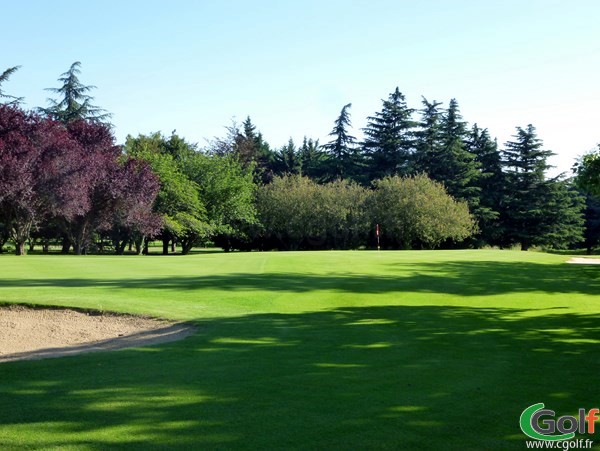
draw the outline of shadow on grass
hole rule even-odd
[[[104,287],[125,289],[146,288],[181,290],[205,290],[246,291],[251,290],[270,291],[307,292],[325,290],[354,293],[423,292],[455,294],[466,296],[532,292],[600,294],[600,268],[581,265],[554,265],[525,262],[480,261],[476,262],[452,261],[439,263],[424,264],[400,263],[387,266],[398,270],[396,275],[357,274],[332,272],[328,274],[284,273],[280,272],[266,273],[234,273],[199,276],[177,276],[128,279],[35,278],[27,279],[0,279],[0,287]]]
[[[575,413],[579,407],[592,408],[597,406],[597,376],[599,372],[600,315],[561,314],[561,309],[539,311],[531,310],[399,306],[350,308],[303,314],[266,314],[200,321],[198,333],[180,342],[153,347],[34,362],[17,362],[0,364],[0,447],[144,448],[221,449],[524,449],[524,437],[517,426],[520,413],[528,406],[541,401],[560,415]]]

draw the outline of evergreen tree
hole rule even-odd
[[[437,174],[442,172],[438,168],[441,158],[443,146],[442,137],[442,111],[440,110],[441,102],[433,101],[432,103],[423,97],[422,102],[423,107],[420,111],[421,115],[421,119],[418,125],[418,129],[415,133],[417,138],[416,145],[416,152],[414,158],[414,172],[422,172],[426,173],[433,179],[438,179]]]
[[[550,151],[542,149],[542,141],[538,138],[534,127],[530,123],[526,129],[517,126],[517,132],[514,136],[515,140],[507,142],[503,151],[503,164],[506,175],[506,188],[508,195],[504,212],[505,239],[509,244],[520,243],[522,250],[527,250],[531,245],[536,244],[539,228],[544,212],[545,172],[550,167],[547,163],[547,159],[554,154]]]
[[[479,165],[474,154],[468,151],[466,144],[467,134],[466,125],[460,114],[457,101],[452,99],[442,119],[441,127],[443,148],[436,174],[434,178],[443,183],[451,195],[458,199],[467,201],[471,211],[475,213],[479,208],[479,198],[481,189],[478,185],[480,176]]]
[[[273,166],[275,175],[295,174],[301,174],[302,164],[301,158],[292,138],[290,138],[287,144],[277,151],[275,155],[275,160]]]
[[[522,250],[526,251],[533,245],[550,245],[554,247],[562,247],[582,240],[582,200],[567,183],[556,179],[547,180],[545,174],[550,167],[546,161],[553,153],[543,148],[542,142],[537,136],[535,128],[531,124],[524,129],[518,126],[514,141],[507,142],[503,154],[503,163],[506,175],[506,207],[503,212],[504,219],[505,239],[508,244],[520,243]]]
[[[324,156],[322,151],[320,150],[319,141],[305,136],[302,145],[299,150],[299,156],[301,164],[301,174],[315,180],[319,180],[323,175],[324,167],[323,169]]]
[[[327,170],[326,177],[329,180],[342,179],[351,178],[355,173],[356,166],[358,161],[356,145],[356,138],[348,133],[351,123],[349,110],[353,104],[349,103],[344,106],[335,122],[332,130],[329,135],[334,139],[321,147],[327,152],[326,165]]]
[[[591,254],[593,249],[600,244],[600,199],[588,194],[586,197],[585,224],[584,245],[588,254]]]
[[[369,117],[367,127],[363,129],[366,138],[363,144],[363,148],[367,158],[367,164],[369,172],[369,180],[373,180],[393,175],[407,175],[410,170],[410,163],[414,148],[414,128],[416,124],[412,119],[413,110],[407,107],[404,95],[397,88],[389,96],[387,100],[382,100],[382,109],[373,116]]]
[[[536,240],[538,244],[551,247],[555,249],[563,249],[572,248],[584,241],[585,209],[585,198],[579,193],[570,180],[560,180],[555,178],[547,180],[544,186],[546,192],[544,196],[545,202],[542,219],[539,225]]]
[[[0,76],[0,104],[2,103],[15,105],[21,103],[24,97],[17,97],[6,94],[2,89],[2,84],[8,81],[11,75],[18,70],[21,66],[15,66],[5,70]],[[2,99],[6,99],[6,102],[2,102]]]
[[[242,124],[243,130],[237,132],[234,144],[234,150],[244,167],[248,167],[253,166],[256,181],[268,182],[272,177],[272,169],[274,154],[260,132],[256,130],[256,126],[252,122],[249,115]]]
[[[95,86],[82,84],[79,78],[81,62],[76,62],[71,65],[68,71],[62,74],[58,81],[62,83],[62,86],[58,88],[46,88],[59,96],[59,100],[47,99],[50,104],[49,108],[39,108],[40,112],[54,119],[66,124],[78,120],[83,119],[98,122],[104,122],[112,116],[103,109],[91,104],[94,98],[87,93],[96,88]]]
[[[470,132],[467,147],[470,153],[475,154],[475,160],[479,165],[480,176],[478,178],[478,186],[480,190],[480,203],[474,213],[479,225],[478,244],[499,244],[502,232],[499,218],[504,198],[504,177],[500,152],[496,141],[491,139],[487,129],[482,130],[475,124]]]

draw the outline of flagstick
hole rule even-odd
[[[380,251],[380,231],[379,224],[376,224],[376,228],[377,244],[377,250]]]

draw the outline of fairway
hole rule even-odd
[[[470,250],[466,251],[350,251],[238,253],[201,252],[190,256],[36,256],[0,258],[0,302],[66,306],[142,314],[195,322],[199,331],[181,341],[156,346],[44,360],[0,363],[0,449],[27,449],[177,448],[186,449],[525,449],[525,436],[519,429],[519,416],[525,408],[540,401],[559,415],[576,414],[578,409],[598,407],[600,266],[566,264],[567,256],[528,252]]]

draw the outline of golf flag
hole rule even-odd
[[[380,235],[380,229],[379,224],[376,224],[376,236],[379,237]]]

